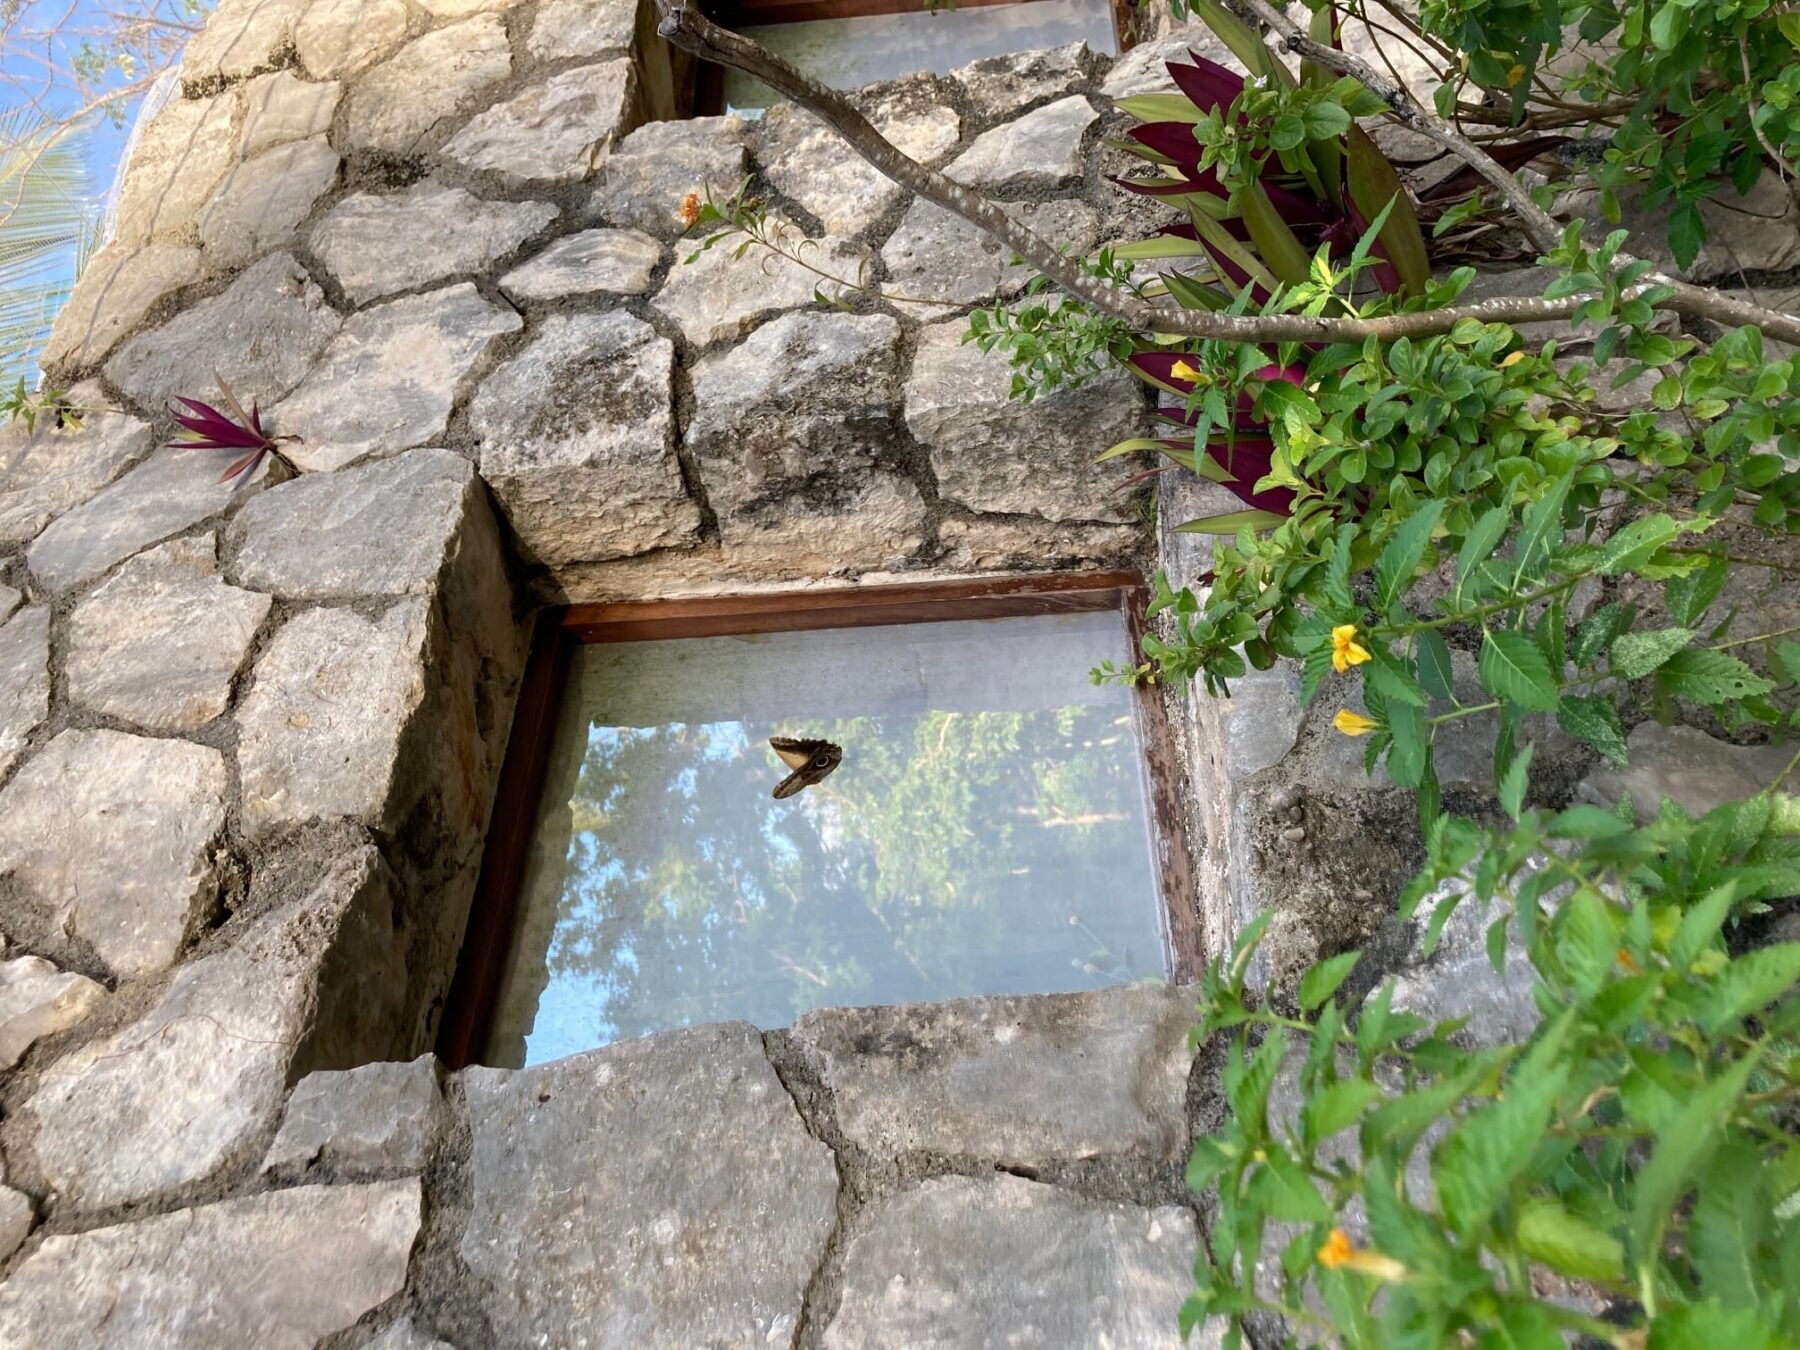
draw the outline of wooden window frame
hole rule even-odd
[[[516,926],[518,904],[573,652],[581,644],[727,636],[1100,611],[1121,611],[1134,652],[1147,628],[1148,589],[1136,571],[1045,574],[654,601],[575,605],[544,611],[538,619],[496,793],[477,886],[439,1036],[438,1055],[452,1070],[468,1066],[486,1043]],[[1203,966],[1194,871],[1187,841],[1179,770],[1161,686],[1138,685],[1134,693],[1134,719],[1144,759],[1151,831],[1168,973],[1179,984],[1197,979]]]

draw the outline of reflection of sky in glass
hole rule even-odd
[[[810,1007],[938,1000],[976,994],[1077,990],[1166,973],[1139,752],[1129,691],[1089,684],[1088,669],[1127,650],[1121,616],[1102,613],[578,648],[520,905],[520,918],[485,1063],[536,1062],[668,1027],[735,1018],[781,1027]],[[823,782],[781,802],[769,795],[787,771],[767,745],[769,735],[821,736],[844,746],[843,765]]]

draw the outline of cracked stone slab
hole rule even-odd
[[[19,759],[33,730],[48,716],[51,687],[49,671],[49,606],[33,606],[20,611],[0,626],[0,776]]]
[[[106,363],[106,377],[141,406],[160,411],[180,395],[216,403],[219,377],[247,402],[255,401],[266,407],[292,391],[341,327],[343,319],[328,305],[322,292],[291,255],[277,252],[248,269],[221,294],[187,308],[163,326],[132,338]]]
[[[500,281],[501,289],[514,301],[546,301],[605,292],[622,295],[636,295],[649,291],[654,270],[660,260],[662,247],[657,240],[636,230],[597,228],[564,237],[505,274]]]
[[[229,705],[232,684],[271,605],[271,597],[228,585],[217,573],[214,535],[177,539],[130,560],[88,596],[72,611],[65,636],[64,676],[71,701],[87,708],[155,731],[192,732],[223,713]]]
[[[396,451],[437,441],[446,427],[459,382],[469,373],[495,338],[518,330],[524,322],[512,308],[487,302],[471,283],[465,283],[376,305],[351,316],[303,384],[274,410],[276,430],[301,435],[304,443],[286,448],[289,459],[306,471],[334,470],[374,450]]]
[[[59,518],[42,532],[27,550],[27,566],[46,587],[56,590],[94,579],[117,563],[230,507],[235,497],[229,485],[218,483],[219,457],[165,447],[149,457],[90,500]],[[237,497],[255,489],[268,476],[266,462]]]
[[[628,133],[614,148],[603,166],[590,206],[607,223],[636,228],[662,239],[676,239],[686,228],[678,217],[682,203],[690,192],[704,197],[709,187],[717,199],[731,194],[748,171],[747,124],[735,115],[649,122]]]
[[[685,260],[694,250],[677,246],[677,260],[652,306],[678,326],[688,341],[699,347],[744,336],[766,315],[812,306],[819,291],[831,298],[840,298],[847,289],[767,250],[755,249],[743,259],[734,259],[732,248],[716,248],[702,253],[690,263]],[[768,229],[783,231],[791,249],[802,249],[809,265],[828,275],[854,281],[868,266],[871,254],[865,247],[834,236],[809,241],[793,224],[771,213],[765,221]]]
[[[279,70],[258,77],[244,85],[245,110],[239,154],[247,160],[274,146],[328,134],[343,88],[337,80],[307,81],[288,70]]]
[[[310,0],[294,31],[294,47],[302,67],[315,78],[332,79],[354,75],[397,50],[407,35],[408,11],[402,0]]]
[[[1177,1313],[1192,1289],[1198,1230],[1192,1213],[1175,1205],[1153,1209],[1081,1198],[1051,1186],[1003,1175],[989,1178],[937,1177],[881,1203],[853,1233],[845,1251],[842,1301],[822,1341],[831,1350],[900,1350],[923,1345],[959,1350],[1001,1345],[1031,1347],[1102,1346],[1182,1349]]]
[[[756,1028],[737,1022],[667,1032],[518,1071],[472,1068],[463,1074],[473,1135],[471,1214],[460,1247],[500,1346],[569,1345],[591,1334],[607,1346],[787,1343],[796,1329],[806,1288],[835,1222],[837,1174],[830,1150],[811,1137],[767,1060]]]
[[[1162,984],[1139,984],[1077,994],[989,997],[890,1007],[814,1010],[796,1021],[791,1036],[819,1063],[836,1100],[840,1127],[848,1138],[881,1157],[894,1157],[921,1150],[1027,1166],[1138,1150],[1176,1160],[1186,1143],[1184,1100],[1191,1057],[1185,1038],[1194,1018],[1192,994]],[[1047,1094],[1043,1084],[1054,1079],[1059,1089]]]
[[[1138,43],[1115,62],[1102,82],[1101,93],[1113,99],[1144,93],[1175,90],[1175,84],[1167,69],[1169,61],[1191,64],[1192,56],[1197,54],[1240,74],[1246,73],[1242,64],[1205,24],[1196,22],[1179,28],[1163,38]]]
[[[1013,118],[1033,104],[1074,94],[1092,79],[1099,60],[1083,41],[1055,48],[1011,53],[985,58],[953,70],[951,76],[985,117],[996,120]]]
[[[232,945],[179,967],[161,998],[138,1019],[76,1049],[51,1065],[17,1115],[41,1171],[65,1208],[99,1208],[135,1202],[207,1177],[275,1126],[291,1067],[380,1057],[391,1043],[407,978],[392,922],[394,878],[373,848],[366,846],[303,865],[292,897],[249,925]],[[18,1290],[16,1278],[0,1288]],[[283,1287],[297,1287],[288,1272]]]
[[[944,304],[912,304],[896,301],[898,307],[924,318],[943,317],[954,309],[985,302],[1021,290],[1035,273],[1031,267],[1011,263],[1012,252],[965,219],[924,200],[916,199],[881,250],[889,292]],[[1098,218],[1091,208],[1072,199],[1000,204],[1008,215],[1046,239],[1054,239],[1078,256],[1087,254],[1099,240]]]
[[[51,1236],[18,1267],[0,1291],[0,1341],[16,1346],[78,1344],[98,1350],[132,1350],[178,1344],[191,1350],[310,1350],[320,1339],[342,1331],[401,1291],[422,1218],[422,1187],[416,1178],[359,1185],[311,1186],[234,1199],[77,1234]]]
[[[288,246],[298,226],[336,181],[341,159],[323,135],[278,145],[235,167],[198,219],[206,264],[213,271],[239,266],[274,248]]]
[[[409,1062],[378,1062],[348,1070],[316,1072],[301,1080],[290,1097],[279,1132],[263,1164],[263,1172],[286,1168],[304,1168],[321,1161],[336,1169],[418,1171],[424,1168],[435,1140],[448,1122],[448,1112],[438,1085],[435,1056],[429,1054]]]
[[[224,825],[227,772],[222,754],[209,747],[106,730],[69,729],[57,735],[0,792],[0,874],[10,875],[23,903],[42,913],[48,926],[91,945],[114,974],[130,978],[167,967],[217,900],[218,874],[214,846]]]
[[[977,517],[970,519],[951,518],[941,521],[938,534],[946,550],[947,565],[973,571],[1110,568],[1126,565],[1147,548],[1146,530],[1134,525],[1059,524],[1029,519],[1001,519]]]
[[[307,0],[222,0],[206,18],[205,26],[188,41],[181,55],[180,73],[185,82],[199,83],[221,78],[240,78],[271,67],[278,53],[291,39],[295,20],[306,7]]]
[[[1696,818],[1724,803],[1756,795],[1779,776],[1791,755],[1779,746],[1740,746],[1713,738],[1697,728],[1644,722],[1633,728],[1627,739],[1627,768],[1619,770],[1602,761],[1576,790],[1583,799],[1611,806],[1628,790],[1640,823],[1655,819],[1660,801],[1669,797]]]
[[[238,156],[238,92],[231,90],[206,99],[171,99],[143,130],[119,180],[122,185],[111,238],[122,245],[142,245],[157,235],[174,234],[193,222]]]
[[[35,1216],[29,1197],[22,1192],[0,1185],[0,1261],[7,1259],[21,1246],[31,1230]]]
[[[674,452],[673,344],[634,316],[617,313],[550,317],[517,355],[484,380],[471,405],[468,421],[480,445],[480,469],[526,550],[541,561],[560,562],[620,557],[690,540],[698,533],[699,509],[688,499]]]
[[[0,1070],[12,1069],[36,1040],[64,1031],[84,1021],[106,996],[102,985],[77,973],[61,971],[49,961],[34,955],[0,961]]]
[[[163,297],[193,282],[199,274],[201,251],[191,246],[162,243],[136,247],[116,241],[103,247],[83,270],[56,318],[39,360],[45,370],[67,365],[82,367],[101,361],[124,334],[135,328]]]
[[[636,81],[632,61],[621,59],[564,71],[532,83],[513,96],[476,116],[441,149],[443,157],[472,170],[493,172],[513,181],[564,182],[585,179],[604,159],[613,142],[630,130],[635,118]]]
[[[536,11],[526,44],[531,55],[541,60],[557,60],[588,57],[625,51],[633,44],[640,7],[637,0],[543,0]]]
[[[502,21],[492,14],[481,14],[428,33],[407,43],[384,64],[360,78],[346,101],[342,122],[347,145],[352,149],[397,156],[415,153],[437,128],[470,109],[511,72],[511,53]],[[362,0],[343,0],[359,6]]]
[[[50,418],[40,418],[33,429],[22,419],[12,419],[0,427],[0,543],[28,542],[59,514],[86,499],[152,448],[149,425],[120,412],[83,413],[78,425],[59,426]],[[106,396],[97,383],[84,383],[69,391],[70,403],[86,408],[103,405]]]
[[[23,593],[17,588],[7,585],[0,585],[0,624],[9,618],[20,608],[24,601]],[[0,955],[4,949],[0,947]]]
[[[403,729],[425,700],[425,674],[422,664],[430,604],[421,598],[397,603],[379,619],[368,619],[348,609],[306,610],[282,627],[257,661],[249,690],[236,714],[239,731],[239,767],[244,823],[253,835],[317,818],[348,817],[372,826],[383,825]]]
[[[899,567],[916,556],[926,540],[927,512],[918,488],[909,478],[875,468],[843,480],[834,479],[812,484],[795,496],[749,508],[719,522],[727,561],[734,570],[766,578],[820,577]]]
[[[310,233],[311,248],[354,304],[465,273],[485,274],[495,261],[509,254],[555,219],[558,209],[549,202],[485,201],[466,191],[427,181],[393,194],[356,193],[339,202]]]
[[[1081,176],[1084,165],[1082,146],[1086,133],[1099,116],[1084,96],[1073,96],[1056,101],[982,134],[943,171],[954,181],[985,189],[1052,189]]]
[[[242,585],[296,600],[380,595],[425,594],[433,589],[473,509],[477,490],[474,468],[458,454],[438,448],[423,448],[332,474],[306,474],[261,494],[234,517],[228,535],[228,573]]]
[[[1131,496],[1114,491],[1122,475],[1116,466],[1093,462],[1108,446],[1141,432],[1145,417],[1143,395],[1130,375],[1113,369],[1076,389],[1060,389],[1026,405],[1010,398],[1012,370],[1003,352],[984,353],[962,342],[964,324],[959,320],[923,328],[905,394],[905,419],[913,434],[928,447],[942,497],[977,511],[1037,516],[1054,521],[1126,522],[1138,518],[1138,505]],[[1020,471],[1025,447],[1029,447],[1031,472]]]

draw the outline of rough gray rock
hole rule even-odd
[[[984,117],[995,120],[1011,119],[1034,104],[1076,93],[1092,79],[1098,59],[1083,41],[1055,48],[1013,53],[982,59],[954,70],[950,76],[960,84]]]
[[[810,312],[786,315],[764,325],[739,346],[701,359],[693,369],[695,411],[687,436],[712,506],[722,519],[790,494],[821,474],[853,475],[871,466],[878,451],[891,446],[898,432],[899,324],[889,316]]]
[[[304,8],[307,0],[222,0],[208,16],[204,27],[189,40],[182,53],[180,72],[184,81],[200,83],[220,78],[236,78],[266,69],[275,62],[277,52],[290,41],[295,19]]]
[[[307,1350],[400,1292],[421,1221],[422,1193],[416,1178],[363,1185],[301,1188],[235,1199],[78,1234],[50,1236],[0,1287],[0,1341],[16,1346],[80,1345],[102,1350],[181,1345],[189,1350]]]
[[[1085,97],[1072,96],[1044,106],[1015,121],[1000,125],[980,136],[944,170],[952,180],[978,188],[1027,190],[1053,188],[1081,176],[1083,169],[1082,142],[1098,116]]]
[[[214,271],[238,266],[271,249],[289,245],[295,230],[336,180],[341,158],[322,135],[279,145],[234,168],[198,220],[207,268]]]
[[[664,240],[678,237],[685,228],[679,218],[682,202],[690,192],[704,197],[709,187],[717,200],[729,197],[747,172],[746,124],[735,115],[650,122],[630,132],[615,147],[605,163],[591,201],[592,209],[611,224],[634,227]]]
[[[189,307],[162,326],[131,339],[106,363],[107,378],[141,406],[159,412],[180,395],[218,404],[217,382],[221,377],[244,402],[269,407],[295,388],[342,325],[342,320],[291,254],[277,253],[249,268],[221,294]]]
[[[64,1031],[84,1021],[106,996],[102,985],[77,973],[60,971],[51,962],[35,956],[24,956],[0,962],[0,1071],[13,1068],[37,1039]]]
[[[1076,390],[1059,390],[1025,405],[1009,397],[1012,372],[1003,352],[982,353],[962,342],[963,322],[957,321],[922,329],[905,397],[905,420],[915,436],[929,448],[943,497],[980,511],[1035,515],[1054,521],[1131,521],[1138,513],[1134,499],[1114,491],[1121,476],[1116,466],[1093,462],[1111,444],[1141,432],[1145,404],[1134,379],[1123,371],[1111,370]]]
[[[558,60],[598,56],[626,50],[633,43],[639,11],[637,0],[544,0],[537,8],[526,42],[527,50],[539,60]]]
[[[1186,1143],[1184,1100],[1190,1059],[1185,1037],[1194,1019],[1191,993],[1161,984],[1138,984],[1078,994],[973,998],[934,1004],[811,1011],[795,1022],[792,1037],[817,1061],[836,1100],[839,1124],[848,1138],[879,1156],[892,1157],[922,1150],[1028,1166],[1141,1149],[1175,1159]]]
[[[393,929],[393,879],[371,846],[332,858],[310,893],[297,885],[294,897],[254,922],[232,946],[179,967],[162,998],[138,1019],[71,1052],[50,1066],[17,1115],[47,1184],[60,1192],[60,1205],[92,1209],[139,1201],[208,1176],[275,1124],[291,1065],[340,1064],[389,1053],[406,980]],[[283,1269],[281,1287],[319,1293]],[[22,1287],[16,1277],[0,1289],[13,1294]]]
[[[1499,907],[1484,907],[1463,886],[1450,889],[1466,893],[1446,923],[1429,958],[1418,955],[1394,980],[1393,1008],[1414,1013],[1433,1023],[1457,1017],[1469,1018],[1458,1038],[1483,1048],[1525,1042],[1541,1020],[1532,992],[1537,978],[1514,925],[1509,923],[1504,971],[1495,972],[1487,951],[1486,928],[1505,912]],[[1415,927],[1422,930],[1443,894],[1429,895],[1419,906]]]
[[[46,927],[90,944],[113,972],[126,978],[167,967],[216,899],[218,879],[213,845],[225,822],[226,765],[219,751],[181,741],[141,737],[115,731],[70,729],[60,733],[27,764],[0,795],[0,873],[11,876],[23,902],[42,914]]]
[[[41,417],[32,430],[22,418],[0,424],[0,543],[28,541],[60,513],[81,502],[150,450],[150,426],[122,413],[83,413],[79,426],[57,426],[53,418]],[[85,408],[104,404],[104,393],[96,383],[84,383],[69,392],[70,402]]]
[[[1627,767],[1621,771],[1602,761],[1577,790],[1585,800],[1611,805],[1629,790],[1640,823],[1654,819],[1662,798],[1671,798],[1695,818],[1726,802],[1755,795],[1776,779],[1792,754],[1779,745],[1741,746],[1715,739],[1697,728],[1646,721],[1633,728],[1627,738]]]
[[[880,252],[888,278],[883,289],[893,294],[948,304],[896,304],[924,318],[941,317],[960,307],[981,303],[1021,290],[1035,273],[1029,266],[1012,264],[1010,251],[964,218],[925,201],[916,199]],[[1044,238],[1069,245],[1073,253],[1086,254],[1098,240],[1097,216],[1086,204],[1070,200],[1002,204],[1009,215]]]
[[[769,1063],[756,1028],[737,1022],[657,1034],[517,1072],[472,1067],[464,1076],[473,1134],[471,1212],[459,1250],[479,1289],[500,1347],[574,1344],[585,1336],[604,1346],[787,1343],[796,1329],[804,1292],[834,1224],[837,1178],[829,1149],[811,1138]]]
[[[503,291],[515,301],[548,301],[603,292],[625,295],[643,294],[650,288],[652,274],[661,257],[661,245],[654,239],[633,229],[592,229],[560,239],[504,275],[499,282]]]
[[[174,234],[193,222],[237,157],[237,92],[233,90],[205,99],[172,99],[142,130],[120,180],[122,184],[111,239],[127,246],[147,243],[153,236]]]
[[[714,248],[687,262],[692,249],[677,245],[677,261],[652,305],[675,323],[689,342],[699,347],[745,335],[766,315],[811,305],[817,291],[836,298],[846,289],[771,251],[753,246],[743,259],[735,259],[733,247]],[[831,235],[811,242],[791,223],[769,213],[764,228],[783,234],[788,252],[802,251],[807,264],[828,276],[853,281],[863,274],[871,257],[867,249]]]
[[[273,146],[328,134],[343,87],[335,80],[319,82],[303,80],[288,70],[279,70],[258,77],[244,85],[245,110],[239,155],[246,160]]]
[[[900,567],[917,555],[924,543],[928,517],[919,490],[909,479],[879,468],[845,480],[824,478],[785,500],[768,502],[719,521],[729,568],[743,575],[769,579],[841,575]]]
[[[882,1203],[852,1235],[845,1252],[842,1301],[822,1341],[829,1350],[896,1350],[925,1345],[960,1350],[999,1345],[1026,1347],[1121,1346],[1181,1350],[1177,1313],[1190,1291],[1198,1236],[1193,1214],[1174,1205],[1155,1209],[1087,1200],[1047,1185],[1003,1175],[979,1179],[958,1176],[933,1178]]]
[[[422,1171],[448,1113],[438,1086],[435,1056],[427,1055],[410,1062],[378,1062],[343,1071],[325,1071],[309,1075],[296,1086],[288,1102],[282,1125],[262,1167],[264,1171],[308,1167],[319,1161],[336,1170],[378,1171]]]
[[[425,674],[421,665],[430,607],[424,599],[406,599],[372,621],[350,610],[318,609],[303,612],[284,625],[257,661],[250,689],[237,712],[242,809],[245,826],[255,834],[317,818],[349,817],[375,827],[383,824],[403,729],[426,697]]]
[[[340,201],[310,233],[311,247],[354,304],[465,273],[484,274],[496,260],[509,254],[556,218],[556,206],[547,202],[484,201],[463,190],[427,181],[391,195],[356,193]]]
[[[49,607],[36,606],[23,610],[0,626],[0,777],[20,758],[30,734],[48,715],[51,687],[49,671]]]
[[[481,14],[428,33],[407,43],[387,62],[363,77],[349,95],[340,121],[349,148],[396,156],[413,154],[442,125],[468,109],[511,72],[511,54],[503,24],[495,15]],[[360,5],[361,0],[340,0],[347,5]]]
[[[29,1197],[9,1187],[0,1186],[0,1262],[10,1257],[28,1236],[35,1217]]]
[[[1741,196],[1729,188],[1699,202],[1708,237],[1691,265],[1685,272],[1677,268],[1667,240],[1667,221],[1673,205],[1666,203],[1654,208],[1643,205],[1644,188],[1628,188],[1618,192],[1623,227],[1631,231],[1625,248],[1681,275],[1698,280],[1737,278],[1744,272],[1786,272],[1800,265],[1800,212],[1783,180],[1766,168],[1749,193]],[[1587,190],[1570,194],[1558,208],[1572,217],[1596,217],[1600,213],[1598,192]]]
[[[276,430],[301,435],[303,444],[285,447],[290,460],[307,471],[334,470],[374,450],[396,451],[437,441],[444,431],[458,386],[495,338],[521,328],[522,320],[510,307],[489,303],[468,282],[376,305],[351,316],[311,374],[275,411]]]
[[[407,35],[408,15],[404,0],[310,0],[294,31],[295,51],[303,67],[316,78],[335,78],[353,75],[396,50]]]
[[[410,1317],[403,1317],[369,1343],[365,1350],[456,1350],[448,1342],[428,1336],[418,1330]]]
[[[82,706],[155,731],[193,732],[225,711],[230,701],[231,686],[272,603],[269,596],[227,585],[217,573],[213,535],[174,540],[129,561],[74,609],[65,634],[64,672],[70,699]]]
[[[1069,525],[1025,519],[1012,520],[977,517],[969,519],[952,518],[941,521],[938,534],[946,550],[946,565],[972,571],[1111,568],[1127,564],[1146,548],[1146,530],[1136,525]]]
[[[1166,68],[1171,60],[1191,65],[1191,55],[1196,53],[1241,74],[1245,68],[1205,23],[1195,22],[1154,41],[1140,42],[1113,64],[1101,86],[1101,93],[1112,99],[1158,91],[1174,91],[1175,85]]]
[[[423,448],[330,475],[306,475],[263,493],[234,518],[228,537],[231,575],[244,585],[294,599],[321,599],[380,595],[425,594],[433,588],[471,511],[478,489],[473,468],[464,458],[444,449]]]
[[[15,587],[0,584],[0,623],[4,623],[23,604],[24,598],[23,593]]]
[[[476,116],[442,148],[442,156],[472,170],[492,172],[512,181],[564,182],[586,178],[606,156],[613,142],[630,130],[635,120],[635,75],[631,61],[620,59],[564,71],[532,83],[509,99]]]
[[[699,512],[686,495],[673,449],[672,344],[639,319],[618,313],[553,317],[543,323],[529,345],[484,381],[470,408],[469,423],[480,443],[480,469],[525,549],[538,560],[560,562],[618,557],[691,540],[698,530]]]
[[[43,584],[54,590],[86,582],[146,547],[185,530],[232,505],[234,493],[229,486],[218,482],[218,457],[177,449],[161,449],[90,500],[59,518],[39,535],[27,551],[28,567]],[[267,478],[266,463],[251,481],[253,486]]]
[[[193,282],[200,271],[200,249],[184,245],[157,243],[139,247],[115,241],[102,248],[82,271],[56,319],[38,361],[47,370],[65,366],[86,367],[102,360],[123,335],[135,328],[163,297]]]

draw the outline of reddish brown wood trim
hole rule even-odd
[[[1147,768],[1152,837],[1171,957],[1171,976],[1180,984],[1199,980],[1205,961],[1199,915],[1197,883],[1187,837],[1186,816],[1172,729],[1164,700],[1165,690],[1161,683],[1142,683],[1135,689],[1140,738]],[[1149,628],[1150,591],[1140,585],[1125,592],[1125,613],[1135,660],[1141,656],[1141,640]]]
[[[485,1043],[513,936],[517,904],[575,640],[563,627],[559,611],[546,611],[539,615],[516,706],[484,851],[483,862],[439,1036],[437,1054],[454,1071],[475,1061]]]

